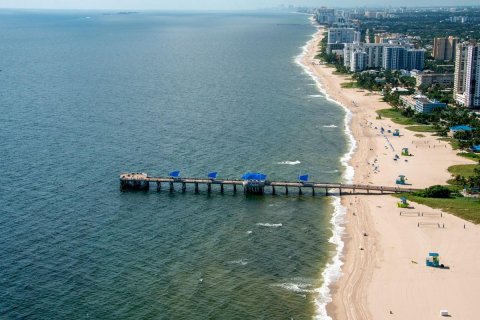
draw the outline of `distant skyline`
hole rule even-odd
[[[201,1],[195,0],[117,0],[0,0],[0,8],[27,8],[50,9],[106,9],[123,10],[127,9],[140,10],[238,10],[257,9],[277,7],[283,4],[287,5],[316,7],[325,6],[350,7],[373,6],[390,6],[394,7],[403,6],[432,6],[432,2],[428,0],[386,0],[382,1],[376,0],[365,0],[360,3],[354,0],[345,0],[340,2],[332,0],[321,1],[315,0],[300,0],[294,1],[270,0],[205,0]],[[454,6],[475,5],[479,4],[478,0],[464,0],[458,1],[448,0],[439,0],[435,2],[435,6]]]

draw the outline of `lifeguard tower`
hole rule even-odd
[[[406,197],[401,197],[399,202],[397,204],[399,208],[408,208],[409,206],[409,204]]]
[[[401,155],[404,156],[411,156],[410,152],[409,154],[409,149],[407,148],[402,148],[402,150]]]
[[[407,180],[405,176],[406,175],[399,175],[397,179],[396,180],[396,184],[403,185],[407,184],[406,183],[406,179]]]
[[[400,132],[399,129],[395,129],[393,133],[393,136],[400,136]]]
[[[426,266],[433,267],[440,267],[439,256],[439,254],[438,253],[430,252],[427,258],[426,259]]]
[[[250,194],[254,194],[263,195],[264,193],[265,181],[267,176],[265,174],[259,173],[246,173],[241,177],[244,181],[243,182],[244,192]]]

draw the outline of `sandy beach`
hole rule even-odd
[[[342,256],[342,277],[331,287],[333,302],[327,306],[328,315],[334,319],[439,319],[441,309],[447,309],[453,319],[478,319],[474,297],[478,296],[476,287],[480,287],[480,273],[478,267],[480,260],[480,227],[451,215],[412,202],[413,209],[401,209],[396,206],[398,199],[388,195],[349,195],[342,197],[342,203],[347,209],[344,235],[345,249]],[[357,146],[349,165],[355,169],[354,182],[393,186],[399,174],[405,175],[412,186],[420,188],[444,183],[451,178],[447,168],[452,165],[473,163],[458,156],[451,146],[428,133],[418,133],[409,131],[387,119],[376,119],[376,110],[389,108],[378,93],[357,89],[342,89],[341,84],[348,81],[348,77],[333,74],[334,69],[321,64],[314,58],[319,49],[318,45],[325,30],[319,29],[307,46],[302,64],[307,66],[329,96],[350,110],[352,114],[350,127]],[[438,252],[442,263],[450,269],[429,268],[425,266],[425,259],[429,252]],[[408,148],[413,155],[409,157],[400,156],[402,148]],[[386,130],[400,129],[401,137],[395,137]],[[382,126],[385,130],[385,136],[379,131]],[[399,155],[400,159],[394,160],[395,155]]]

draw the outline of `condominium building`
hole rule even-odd
[[[349,43],[360,42],[360,32],[355,28],[329,28],[328,33],[328,44],[341,43]]]
[[[452,73],[439,73],[429,72],[425,72],[423,73],[419,73],[415,76],[416,80],[416,86],[429,86],[435,84],[439,84],[445,87],[449,87],[453,84],[454,78],[454,74]]]
[[[398,70],[402,69],[411,70],[415,69],[418,70],[423,70],[425,61],[425,49],[410,49],[406,47],[402,46],[385,46],[383,53],[383,60],[382,67],[387,70]]]
[[[335,22],[336,18],[335,13],[335,9],[321,8],[320,9],[316,9],[316,11],[315,15],[316,19],[319,24],[331,24]]]
[[[383,59],[383,51],[384,47],[389,45],[382,44],[370,43],[364,43],[360,44],[356,43],[345,45],[343,54],[344,60],[344,66],[348,68],[352,71],[361,71],[367,69],[378,69],[382,67]],[[364,53],[361,64],[357,62],[358,60],[352,61],[352,55],[358,52],[362,52]]]
[[[406,48],[397,46],[390,46],[385,48],[384,46],[382,67],[386,70],[393,70],[404,69],[405,65],[406,55]]]
[[[451,36],[447,37],[434,38],[433,52],[433,56],[435,60],[442,61],[451,61],[455,59],[456,46],[458,42],[458,38]]]
[[[329,28],[328,32],[327,47],[327,53],[331,53],[333,49],[334,50],[341,50],[344,48],[344,44],[355,43],[360,43],[360,33],[357,28]],[[338,43],[342,45],[340,49],[338,46]]]
[[[355,72],[363,71],[367,68],[366,63],[367,65],[367,53],[359,50],[360,51],[356,51],[352,52],[350,62],[350,71]]]
[[[406,54],[405,67],[401,69],[412,70],[423,70],[425,63],[425,54],[426,50],[424,49],[406,49]]]
[[[457,103],[469,108],[480,108],[480,44],[467,43],[457,44],[456,49],[454,83],[454,96]]]

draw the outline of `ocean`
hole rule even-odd
[[[119,192],[119,174],[123,172],[144,172],[154,176],[165,176],[178,169],[184,177],[204,177],[211,171],[219,171],[219,178],[238,178],[247,171],[267,173],[269,179],[296,180],[299,174],[310,174],[310,180],[340,182],[345,169],[340,158],[348,151],[348,138],[344,131],[345,111],[327,98],[297,60],[315,30],[307,15],[273,12],[144,12],[133,14],[106,12],[2,10],[0,20],[0,319],[298,319],[325,318],[326,286],[338,269],[325,270],[337,253],[340,208],[338,198],[297,194],[295,189],[288,195],[245,196],[241,191],[235,194],[227,187],[223,195],[215,189],[210,196],[202,189],[200,194],[175,192]]]

